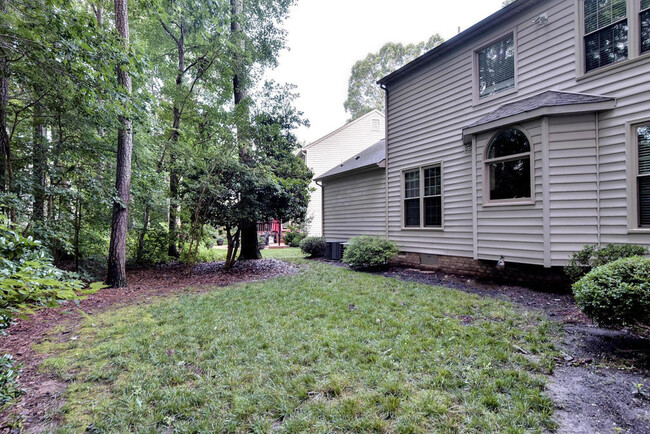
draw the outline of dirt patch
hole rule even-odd
[[[67,339],[82,317],[81,311],[90,315],[115,307],[145,303],[156,297],[184,293],[197,293],[208,292],[214,288],[238,283],[262,280],[283,275],[295,274],[298,269],[287,262],[271,259],[262,260],[238,262],[232,270],[225,270],[223,262],[198,264],[190,275],[186,274],[183,266],[179,264],[168,264],[146,269],[131,270],[127,272],[128,288],[104,289],[75,304],[70,302],[59,308],[41,310],[25,319],[20,319],[11,325],[0,338],[0,354],[9,353],[24,367],[19,380],[21,387],[25,392],[20,401],[9,410],[0,415],[0,432],[20,432],[19,425],[27,432],[51,432],[51,416],[62,403],[61,396],[67,385],[48,373],[39,372],[38,367],[46,356],[31,349],[33,344],[41,343],[46,339]],[[58,327],[59,331],[51,337],[53,327]]]
[[[565,292],[541,292],[522,287],[483,283],[470,278],[429,271],[395,267],[379,274],[408,281],[457,289],[467,292],[509,301],[525,308],[544,312],[548,318],[561,324],[564,331],[564,340],[561,347],[562,357],[557,360],[557,367],[549,382],[548,393],[557,406],[555,417],[558,424],[557,433],[609,433],[620,432],[637,434],[650,433],[650,341],[627,330],[610,330],[596,327],[576,306],[572,295]]]

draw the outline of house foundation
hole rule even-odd
[[[483,281],[522,286],[551,292],[564,291],[570,291],[570,282],[564,274],[562,267],[547,268],[537,265],[506,262],[504,267],[497,267],[497,261],[477,260],[466,257],[424,254],[411,252],[400,252],[390,264],[398,266],[405,266],[430,271],[434,271],[471,277]]]

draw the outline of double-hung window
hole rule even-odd
[[[589,71],[624,60],[628,58],[628,33],[627,0],[584,0],[584,38],[585,60],[585,73]]]
[[[442,174],[440,165],[429,166],[403,171],[403,225],[407,228],[442,228]]]
[[[638,226],[644,228],[650,228],[650,124],[646,124],[634,127],[638,160],[636,181],[637,179],[638,215]]]
[[[478,90],[479,98],[484,98],[515,87],[515,44],[514,33],[509,35],[482,49],[476,53],[478,70]]]
[[[641,53],[650,52],[650,0],[641,0],[640,9],[640,49]]]

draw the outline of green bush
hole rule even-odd
[[[20,367],[15,364],[13,357],[9,354],[0,355],[0,410],[2,410],[5,405],[19,396],[22,392],[18,385],[17,379],[20,374]]]
[[[300,247],[300,242],[301,244],[302,240],[306,238],[306,234],[304,233],[290,231],[292,232],[287,232],[284,236],[284,243],[285,245],[289,245],[291,247]]]
[[[584,313],[600,325],[604,326],[634,324],[638,322],[644,324],[650,324],[650,259],[639,256],[620,259],[596,268],[591,271],[573,285],[573,291],[578,305]]]
[[[300,247],[303,252],[313,258],[317,257],[321,257],[325,255],[326,247],[326,243],[325,238],[321,237],[305,237],[300,243]]]
[[[384,238],[364,235],[352,238],[344,253],[343,262],[350,265],[354,269],[375,269],[387,266],[390,260],[398,253],[398,249],[395,243]]]
[[[130,263],[136,263],[142,265],[152,265],[169,262],[171,258],[168,255],[169,236],[168,231],[165,225],[161,223],[160,225],[152,226],[145,234],[142,251],[140,253],[140,257],[138,257],[138,247],[141,231],[129,231],[127,241],[127,257]]]
[[[619,259],[634,256],[642,256],[648,254],[648,249],[642,246],[627,244],[610,244],[599,249],[596,245],[587,245],[580,251],[573,254],[568,264],[564,269],[565,273],[573,283],[577,281],[593,269]]]
[[[224,261],[226,256],[227,251],[224,249],[219,249],[211,248],[209,249],[200,244],[197,252],[196,263],[207,263]],[[183,250],[181,253],[181,262],[187,262],[187,250]]]
[[[75,290],[81,290],[83,286],[81,281],[73,279],[71,275],[57,268],[52,264],[52,260],[39,241],[21,235],[12,228],[4,216],[0,216],[0,328],[6,327],[11,317],[18,313],[29,313],[40,307],[53,307],[58,305],[60,301],[79,298]],[[93,290],[100,289],[95,284]]]

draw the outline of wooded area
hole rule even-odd
[[[126,286],[126,263],[152,264],[180,258],[193,266],[200,245],[221,236],[228,239],[230,267],[238,257],[251,260],[259,257],[256,222],[271,218],[299,221],[304,218],[311,173],[294,153],[299,144],[292,130],[307,122],[292,104],[296,96],[292,85],[263,81],[264,71],[273,67],[286,39],[282,25],[294,0],[198,0],[81,1],[59,0],[9,2],[0,0],[0,210],[13,231],[42,241],[57,265],[71,264],[83,277],[104,279],[113,287]]]

